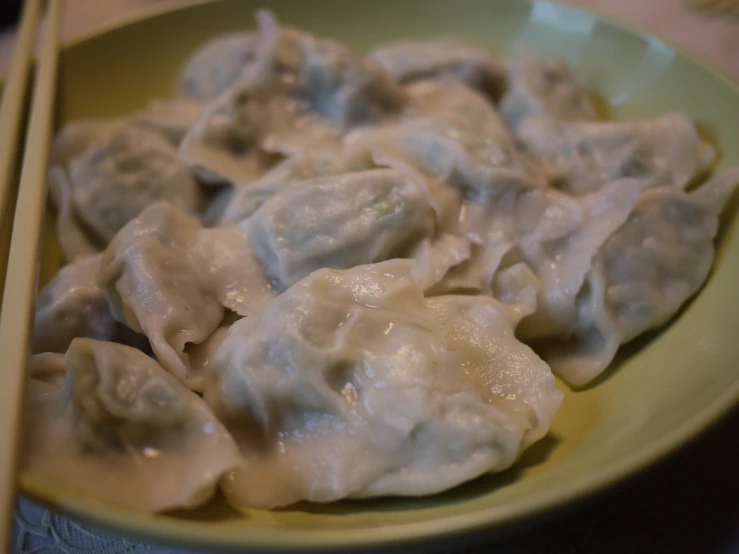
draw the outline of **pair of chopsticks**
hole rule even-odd
[[[0,553],[9,554],[15,501],[24,389],[38,273],[37,269],[41,229],[46,199],[46,168],[52,129],[58,63],[62,0],[48,0],[41,50],[37,63],[19,181],[14,180],[19,145],[24,133],[21,124],[28,94],[28,81],[35,37],[41,14],[41,0],[26,0],[0,109],[0,229],[9,229],[11,216],[13,220],[0,315]],[[17,201],[14,210],[8,199],[14,198],[17,183]]]

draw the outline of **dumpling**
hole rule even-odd
[[[499,195],[512,187],[525,188],[543,188],[546,184],[534,167],[516,151],[514,139],[492,106],[478,93],[460,83],[436,81],[422,81],[405,88],[411,100],[404,117],[396,124],[360,130],[348,138],[352,144],[367,147],[373,152],[376,163],[393,167],[400,163],[418,170],[430,177],[441,180],[465,192],[469,197],[482,202],[495,200]]]
[[[203,229],[197,220],[164,203],[158,203],[148,208],[121,230],[105,251],[97,280],[108,299],[115,317],[136,331],[146,335],[161,364],[194,390],[202,390],[202,376],[190,368],[185,348],[187,344],[197,344],[207,339],[221,323],[224,306],[244,315],[258,313],[262,305],[275,295],[254,254],[248,236],[238,228]]]
[[[192,55],[183,68],[180,77],[179,91],[181,95],[199,101],[206,101],[214,99],[240,79],[254,61],[259,43],[259,38],[256,33],[248,32],[216,37],[203,45]]]
[[[74,126],[69,130],[63,130],[56,142],[54,159],[64,162],[64,167],[54,165],[50,172],[50,188],[58,210],[58,234],[67,259],[71,261],[79,255],[87,255],[103,248],[123,226],[151,203],[158,200],[165,200],[187,212],[195,213],[202,207],[199,188],[186,166],[178,158],[176,149],[158,132],[132,123]]]
[[[577,297],[578,321],[574,334],[568,341],[547,343],[539,350],[555,371],[572,384],[578,386],[586,384],[598,375],[608,366],[620,345],[651,329],[657,328],[667,322],[691,296],[695,294],[707,278],[714,258],[713,240],[718,230],[718,217],[728,198],[739,183],[739,168],[733,168],[720,174],[696,190],[685,192],[673,187],[654,188],[644,192],[629,219],[603,245],[594,259],[587,284]]]
[[[578,198],[580,210],[577,227],[563,237],[552,240],[541,240],[536,234],[525,236],[517,244],[522,259],[538,278],[540,287],[535,310],[521,321],[516,333],[523,341],[550,337],[567,337],[572,334],[577,320],[576,298],[591,268],[592,261],[603,245],[627,220],[637,204],[643,186],[635,180],[623,179],[607,184],[597,191]]]
[[[271,114],[284,119],[289,113],[284,105],[271,108],[267,103],[275,93],[265,86],[258,87],[248,83],[240,83],[229,89],[206,107],[199,118],[186,134],[179,147],[179,156],[204,185],[244,185],[257,179],[281,159],[280,155],[269,154],[262,146],[262,137],[270,125]]]
[[[324,117],[342,130],[358,124],[378,121],[387,115],[396,113],[405,104],[405,96],[401,87],[374,61],[358,54],[341,44],[329,39],[315,37],[294,28],[280,26],[273,14],[265,10],[261,10],[255,15],[259,26],[260,45],[254,70],[249,78],[261,81],[281,80],[286,85],[285,92],[294,96],[296,100],[306,103],[309,110]]]
[[[348,149],[335,152],[306,154],[288,158],[276,165],[257,180],[245,186],[235,187],[228,198],[222,212],[216,219],[219,225],[232,225],[248,219],[268,200],[287,187],[310,179],[355,171],[376,168],[368,151],[361,149]]]
[[[399,110],[405,99],[402,88],[373,62],[330,40],[316,38],[289,27],[281,27],[269,12],[261,11],[256,15],[259,26],[259,45],[254,63],[243,79],[226,91],[207,108],[198,122],[185,137],[180,149],[181,155],[205,182],[216,184],[226,183],[245,184],[259,177],[269,166],[269,154],[291,156],[319,150],[328,151],[340,148],[342,133],[354,126],[375,121]]]
[[[484,48],[456,39],[438,39],[423,41],[402,41],[378,47],[369,52],[369,57],[377,61],[388,74],[399,82],[404,83],[426,79],[443,79],[460,81],[478,90],[495,101],[500,97],[505,87],[505,64]]]
[[[346,269],[357,265],[381,261],[404,254],[405,250],[418,240],[433,233],[435,221],[423,182],[410,174],[389,169],[374,169],[315,179],[294,186],[268,200],[247,222],[254,249],[263,264],[268,276],[286,289],[316,269],[325,268]]]
[[[240,459],[234,440],[201,399],[183,386],[154,360],[139,350],[118,344],[87,339],[74,339],[66,354],[43,354],[32,357],[27,392],[28,433],[24,458],[25,469],[37,477],[106,503],[151,512],[194,507],[207,501],[212,495],[221,476],[239,465]]]
[[[302,500],[327,502],[346,497],[432,494],[491,471],[499,471],[511,465],[524,447],[545,434],[561,396],[546,365],[531,350],[517,341],[502,309],[491,299],[483,299],[479,308],[472,307],[476,299],[443,299],[430,310],[411,274],[412,262],[403,259],[339,271],[326,269],[315,272],[267,304],[257,321],[246,317],[231,327],[216,356],[215,367],[207,382],[204,397],[235,435],[246,461],[245,469],[232,472],[222,483],[223,492],[232,504],[267,508],[287,505]],[[488,342],[480,346],[472,343],[483,334]],[[509,369],[521,369],[520,383]],[[492,336],[485,327],[497,329]]]
[[[681,113],[670,112],[654,118],[640,121],[620,122],[565,122],[536,117],[528,118],[520,127],[518,137],[528,152],[544,163],[560,189],[575,194],[581,194],[595,190],[604,184],[623,177],[641,178],[647,186],[667,184],[685,189],[693,178],[705,171],[715,158],[714,149],[699,136],[693,123]]]
[[[109,302],[115,317],[134,330],[147,336],[160,364],[194,390],[201,388],[201,376],[192,374],[184,351],[186,344],[203,342],[217,328],[223,317],[223,307],[215,295],[200,278],[188,254],[188,249],[195,244],[200,226],[196,220],[165,204],[155,204],[144,211],[121,230],[105,251],[97,279]]]
[[[69,164],[70,181],[72,185],[72,197],[78,216],[103,244],[107,244],[126,223],[135,217],[148,205],[159,200],[165,200],[184,211],[196,214],[201,204],[198,187],[185,165],[180,162],[175,149],[159,134],[134,125],[122,125],[104,144],[91,146],[82,156],[73,158]]]
[[[87,337],[104,341],[113,341],[118,332],[118,324],[111,314],[106,298],[96,282],[96,277],[102,256],[98,254],[80,259],[63,267],[60,271],[39,293],[36,303],[32,348],[33,353],[55,352],[60,353],[66,352],[72,340],[77,337]]]
[[[497,272],[507,266],[521,261],[522,249],[538,254],[538,248],[545,244],[555,245],[577,231],[585,219],[582,205],[575,199],[551,189],[519,187],[503,182],[498,196],[493,200],[464,202],[460,212],[456,232],[469,240],[472,245],[470,259],[451,270],[433,290],[433,294],[466,293],[491,295],[494,278]]]
[[[57,239],[68,263],[79,257],[89,256],[98,253],[102,247],[90,234],[86,232],[77,216],[72,197],[72,186],[69,180],[68,172],[70,159],[83,155],[91,145],[104,143],[111,135],[115,128],[115,122],[92,120],[80,120],[66,124],[54,139],[50,147],[47,180],[50,197],[56,208],[56,227]]]
[[[576,76],[572,70],[563,60],[556,58],[534,59],[527,55],[520,55],[513,59],[508,65],[508,88],[500,103],[501,114],[510,127],[516,132],[521,124],[530,116],[539,115],[562,121],[588,121],[596,119],[596,111],[586,90],[579,85]]]

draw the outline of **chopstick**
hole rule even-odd
[[[0,346],[2,385],[0,392],[0,514],[0,553],[9,552],[16,487],[16,478],[25,378],[29,352],[29,342],[38,274],[38,258],[42,221],[46,199],[46,168],[52,128],[58,61],[59,37],[63,0],[49,0],[47,7],[43,43],[35,78],[34,88],[11,238],[2,308],[0,315]],[[28,2],[32,13],[37,2]]]
[[[23,14],[14,47],[14,51],[3,93],[0,109],[0,238],[1,242],[0,251],[0,295],[4,287],[5,273],[5,264],[8,252],[12,207],[8,204],[14,196],[15,188],[11,184],[17,168],[16,159],[22,136],[20,126],[24,112],[35,34],[40,14],[41,0],[29,0],[24,5]]]

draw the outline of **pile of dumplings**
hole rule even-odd
[[[526,448],[546,435],[562,399],[554,374],[576,388],[590,383],[609,365],[620,345],[667,322],[704,283],[712,266],[719,214],[739,181],[739,167],[695,183],[709,174],[716,154],[683,114],[672,112],[642,121],[599,121],[588,94],[565,62],[522,55],[505,63],[482,48],[456,40],[394,43],[361,56],[339,43],[280,25],[270,12],[259,11],[257,31],[214,38],[193,55],[182,70],[178,96],[120,120],[69,122],[54,141],[48,177],[60,243],[68,263],[38,294],[29,376],[26,469],[104,502],[149,512],[189,508],[208,502],[218,487],[232,506],[269,509],[297,503],[396,495],[429,495],[512,465]]]

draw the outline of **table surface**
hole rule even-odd
[[[739,554],[739,409],[696,442],[640,475],[575,507],[552,514],[547,519],[503,539],[479,543],[455,550],[454,554],[498,553],[597,554]],[[739,82],[739,19],[696,12],[688,8],[686,0],[571,0],[571,2],[640,26],[690,51]],[[66,518],[24,499],[19,502],[16,518],[16,553],[115,554],[149,552],[153,554],[175,554],[179,551],[108,534]],[[110,18],[153,4],[179,3],[188,0],[67,0],[63,37],[70,38]],[[0,33],[0,74],[5,72],[12,49],[13,29]]]

